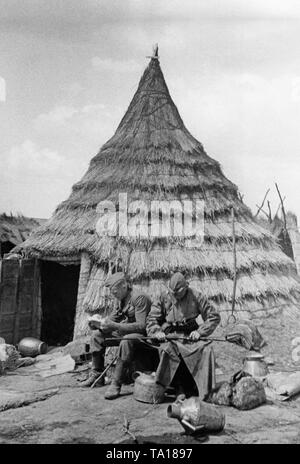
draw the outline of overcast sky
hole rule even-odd
[[[300,216],[300,4],[298,0],[31,0],[0,0],[0,212],[17,212],[36,217],[49,217],[59,202],[67,198],[73,184],[82,177],[91,158],[114,132],[132,97],[155,42],[159,43],[160,62],[171,94],[187,127],[194,136],[202,142],[208,154],[220,162],[227,177],[238,185],[246,203],[253,209],[262,199],[267,188],[271,188],[270,200],[274,210],[279,205],[274,183],[278,183],[288,207]],[[4,80],[6,85],[6,101],[4,101]]]

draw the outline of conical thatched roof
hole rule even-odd
[[[91,310],[99,308],[100,294],[99,285],[112,262],[125,269],[137,285],[148,288],[149,293],[155,293],[174,270],[180,270],[186,273],[192,285],[203,291],[224,309],[229,310],[232,295],[233,279],[233,263],[231,209],[234,207],[238,278],[236,298],[239,310],[259,311],[263,308],[275,309],[288,302],[297,301],[300,290],[294,264],[280,249],[271,233],[259,225],[254,219],[251,212],[240,199],[237,187],[225,177],[218,162],[207,155],[202,146],[187,130],[170,95],[157,58],[153,56],[141,79],[138,88],[114,135],[91,161],[87,172],[79,182],[74,185],[70,197],[58,206],[51,220],[28,239],[22,248],[25,253],[40,257],[51,256],[73,256],[85,252],[91,256],[94,262],[85,302],[87,308]],[[97,206],[100,201],[107,200],[118,202],[118,194],[127,192],[128,200],[185,200],[195,198],[203,198],[205,205],[205,240],[200,248],[188,248],[185,241],[165,238],[138,239],[115,237],[100,237],[96,232]]]

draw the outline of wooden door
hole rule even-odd
[[[23,337],[28,336],[39,337],[40,331],[40,322],[41,318],[40,311],[40,285],[38,261],[34,259],[4,259],[1,263],[0,302],[0,336],[4,338],[7,344],[17,344]]]

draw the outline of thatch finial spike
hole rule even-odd
[[[146,58],[154,59],[159,60],[158,49],[158,44],[156,43],[153,47],[153,52],[151,56],[146,56]]]

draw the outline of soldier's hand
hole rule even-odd
[[[89,328],[92,330],[100,329],[100,323],[97,321],[89,321],[88,324]]]
[[[162,342],[166,341],[166,336],[164,332],[162,331],[160,331],[156,333],[153,336],[153,338],[160,342]]]
[[[105,318],[101,323],[101,327],[100,328],[104,333],[108,333],[114,330],[115,329],[115,325],[113,321],[112,322],[109,318]]]
[[[198,341],[200,339],[200,335],[198,331],[194,330],[196,331],[192,331],[189,336],[189,338],[193,341]]]
[[[89,328],[92,330],[96,330],[101,328],[101,321],[98,317],[98,319],[94,318],[91,318],[88,322]]]

